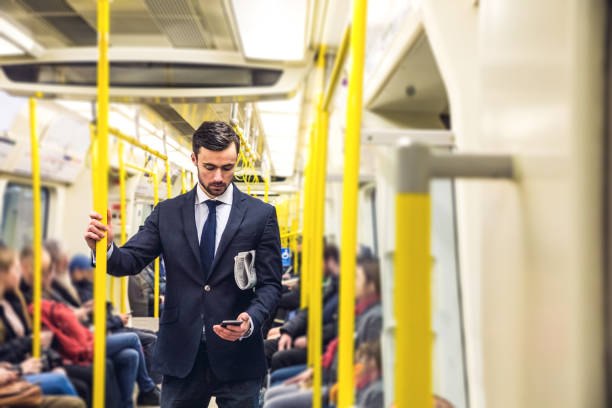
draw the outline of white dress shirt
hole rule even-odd
[[[226,227],[229,217],[233,200],[233,184],[230,184],[226,190],[222,195],[216,197],[213,201],[218,201],[222,203],[217,206],[216,211],[216,223],[215,246],[215,256],[223,233]],[[200,242],[203,228],[208,217],[209,211],[208,207],[204,201],[212,200],[207,196],[202,187],[198,184],[195,206],[195,220],[198,237],[198,242]]]

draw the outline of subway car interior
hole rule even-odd
[[[278,225],[281,295],[258,330],[267,366],[255,407],[420,408],[591,408],[612,406],[612,133],[607,114],[611,112],[612,2],[595,0],[0,0],[0,406],[73,407],[197,406],[165,404],[163,397],[168,378],[154,366],[160,327],[173,319],[166,305],[166,288],[173,284],[173,254],[163,252],[136,274],[119,278],[106,273],[111,254],[143,229],[161,206],[199,188],[200,169],[192,159],[194,134],[204,122],[224,122],[239,139],[232,188],[274,207]],[[239,273],[263,271],[254,251],[232,254],[237,286]],[[85,239],[92,212],[113,229],[91,249]],[[209,407],[234,406],[216,397]]]

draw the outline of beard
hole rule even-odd
[[[227,189],[229,185],[223,182],[219,183],[209,183],[208,185],[204,183],[199,174],[198,175],[199,183],[206,192],[210,195],[216,197],[222,195]]]

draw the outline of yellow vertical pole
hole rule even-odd
[[[395,361],[395,400],[397,408],[422,407],[432,404],[431,292],[430,247],[430,194],[421,194],[399,193],[396,199],[396,239],[394,285],[394,312],[396,320],[395,339],[396,350]]]
[[[315,132],[315,139],[312,154],[313,160],[311,166],[311,171],[308,177],[311,177],[310,188],[310,199],[308,200],[310,204],[308,223],[310,225],[309,230],[309,240],[307,257],[308,259],[308,322],[309,322],[306,334],[308,341],[308,366],[312,368],[314,360],[313,354],[314,354],[313,336],[314,330],[314,314],[316,310],[316,306],[314,303],[315,293],[314,289],[317,272],[315,269],[316,261],[316,256],[315,251],[317,247],[316,239],[317,240],[315,223],[316,211],[316,194],[317,188],[316,184],[317,178],[317,172],[319,168],[318,148],[316,138],[316,129]]]
[[[109,0],[98,0],[98,14],[97,19],[99,55],[98,59],[97,82],[98,91],[97,100],[98,116],[96,144],[97,150],[96,169],[97,179],[94,185],[97,190],[94,207],[96,212],[102,215],[102,223],[107,225],[108,189],[108,139],[109,77],[108,45],[109,35]],[[106,344],[106,302],[105,294],[107,263],[107,235],[96,244],[96,265],[94,279],[94,318],[95,332],[94,355],[93,408],[104,408],[105,386]]]
[[[160,262],[159,257],[155,259],[154,270],[154,317],[159,319],[159,289],[160,273],[159,266]],[[154,206],[157,206],[159,199],[159,187],[158,182],[157,167],[152,174],[154,182]]]
[[[296,199],[296,220],[295,218],[296,225],[295,227],[296,231],[299,230],[299,216],[301,201],[301,196],[299,191],[297,191],[295,201]],[[295,253],[293,261],[294,261],[294,275],[298,273],[298,261],[297,240],[297,236],[296,238],[295,249]],[[303,244],[303,239],[302,242]]]
[[[170,199],[172,194],[171,191],[172,184],[171,180],[170,165],[169,159],[166,159],[166,171],[167,191],[167,199]]]
[[[323,44],[320,48],[317,64],[319,86],[317,92],[314,150],[314,164],[312,176],[313,181],[311,185],[312,203],[311,216],[312,231],[311,253],[309,263],[311,267],[308,336],[309,363],[313,369],[313,408],[321,408],[321,378],[322,304],[323,237],[324,233],[322,220],[324,216],[323,206],[326,162],[326,135],[323,131],[322,97],[324,89],[325,73],[325,56],[326,48]]]
[[[32,353],[33,357],[40,358],[41,354],[40,334],[41,328],[41,307],[42,285],[42,266],[41,262],[42,246],[42,231],[40,179],[40,166],[39,149],[37,133],[36,100],[33,98],[29,98],[30,118],[31,158],[33,201],[33,241],[34,263],[33,296],[34,309],[33,310],[33,330]]]
[[[96,172],[97,166],[97,137],[96,128],[92,122],[90,125],[90,136],[91,140],[90,145],[91,163],[92,181],[92,186],[95,186],[97,181],[97,176]],[[92,197],[94,204],[96,197],[96,189],[92,187]]]
[[[185,170],[183,167],[181,170],[181,177],[182,185],[181,194],[185,194],[187,190],[186,187],[186,175]]]
[[[312,238],[311,234],[312,220],[311,210],[312,206],[312,191],[313,176],[315,164],[314,147],[314,126],[310,132],[310,136],[309,157],[305,172],[304,213],[303,238],[302,251],[301,285],[300,286],[301,308],[307,307],[309,300],[310,277],[311,267],[310,269],[311,248]]]
[[[343,203],[341,237],[341,258],[339,316],[339,356],[338,375],[339,383],[338,408],[347,408],[354,405],[354,381],[353,377],[354,349],[355,270],[356,266],[357,233],[356,229],[357,221],[358,184],[360,153],[360,136],[362,105],[362,96],[367,0],[354,0],[350,46],[352,53],[352,59],[349,77],[349,87],[347,99],[347,111],[345,145],[345,156],[343,184]]]
[[[322,369],[321,365],[322,349],[322,332],[323,320],[322,316],[323,298],[322,294],[323,288],[323,244],[325,212],[325,202],[327,155],[327,138],[328,116],[327,112],[321,111],[319,115],[318,138],[318,145],[319,165],[317,185],[318,190],[317,195],[315,226],[316,230],[315,237],[315,243],[313,273],[314,277],[313,292],[313,308],[314,310],[312,324],[314,330],[312,343],[310,343],[313,350],[313,408],[321,408],[322,380]]]
[[[127,238],[126,229],[127,218],[126,217],[126,198],[125,183],[126,175],[124,159],[124,145],[122,141],[120,141],[118,154],[119,164],[120,197],[121,234],[121,245],[125,244]],[[120,309],[121,313],[126,313],[127,309],[126,303],[127,291],[127,277],[121,277],[120,298]]]

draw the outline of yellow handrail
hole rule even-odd
[[[124,157],[124,146],[122,141],[120,141],[118,154],[119,164],[120,195],[120,206],[121,228],[121,245],[124,245],[127,239],[126,225],[127,221],[126,214],[126,200],[125,181],[126,175]],[[127,277],[122,277],[120,290],[121,294],[120,301],[120,309],[121,313],[126,313],[127,309],[126,303],[127,291]]]
[[[296,206],[294,216],[294,224],[296,229],[298,229],[300,225],[299,214],[300,213],[301,201],[300,192],[298,191],[295,196]],[[293,263],[294,261],[293,269],[294,275],[298,274],[298,263],[297,238],[298,236],[296,235],[293,240],[293,246],[292,251],[294,254]],[[302,232],[300,229],[299,233],[301,234]]]
[[[345,27],[338,51],[335,60],[327,87],[323,99],[323,111],[329,111],[330,104],[337,86],[338,81],[340,77],[340,73],[345,63],[348,53],[351,28],[350,24]]]
[[[154,318],[159,318],[159,296],[160,266],[160,261],[158,256],[155,260],[154,269]],[[156,168],[155,171],[151,173],[153,177],[154,183],[154,206],[157,206],[159,199],[159,191],[157,170]]]
[[[172,187],[171,182],[170,163],[168,157],[165,161],[166,165],[166,174],[167,194],[167,199],[170,199],[172,194],[171,187]]]
[[[186,175],[185,170],[183,167],[181,170],[181,181],[182,183],[181,194],[185,194],[187,190],[186,189]]]
[[[98,95],[97,101],[98,113],[96,144],[97,151],[96,168],[97,181],[94,185],[96,190],[94,208],[102,217],[102,223],[108,225],[107,215],[108,199],[108,127],[109,93],[109,62],[108,58],[109,24],[109,0],[98,0],[98,12],[97,19],[99,56],[98,61],[97,79]],[[94,279],[94,315],[95,335],[93,368],[94,373],[93,390],[93,408],[104,408],[105,388],[106,344],[106,299],[105,292],[107,268],[107,234],[96,244],[96,265]]]
[[[367,0],[354,0],[350,46],[352,54],[347,101],[347,112],[345,142],[345,156],[343,186],[343,197],[341,257],[339,315],[339,345],[338,354],[339,358],[338,373],[339,384],[338,403],[338,408],[347,408],[354,405],[354,381],[353,377],[354,347],[355,267],[356,269],[358,182],[360,155],[360,139],[362,104],[364,57],[366,22]]]
[[[293,231],[295,232],[291,232],[284,234],[281,235],[281,239],[288,238],[295,236],[301,235],[302,231]]]
[[[138,147],[147,152],[157,157],[162,160],[166,161],[168,159],[167,156],[155,150],[150,148],[146,145],[140,142],[134,138],[127,135],[123,133],[117,129],[112,127],[108,128],[109,133],[116,137],[129,143],[134,146]]]
[[[33,357],[40,358],[41,354],[40,332],[41,330],[41,308],[42,286],[42,266],[41,262],[42,250],[42,228],[41,209],[40,164],[37,130],[36,101],[33,97],[29,99],[30,117],[31,157],[32,178],[33,200],[33,242],[34,268],[33,291],[33,302],[34,306],[33,315],[33,330],[32,353]]]

